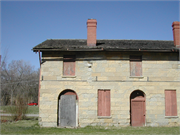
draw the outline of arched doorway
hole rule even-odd
[[[58,125],[62,127],[77,127],[78,125],[78,97],[75,91],[71,90],[65,90],[61,92],[58,98]]]
[[[143,92],[140,90],[136,90],[132,92],[130,96],[130,122],[131,126],[144,126],[145,124],[145,114],[146,116],[145,111],[145,96],[144,92]]]

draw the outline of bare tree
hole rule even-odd
[[[37,102],[38,96],[38,74],[39,74],[38,70],[35,70],[34,67],[29,64],[29,63],[22,60],[15,60],[10,63],[9,63],[7,67],[6,63],[2,64],[1,77],[1,101],[2,101],[4,105],[6,105],[10,103],[11,105],[15,104],[15,103],[19,96],[24,97],[27,99],[27,102],[33,102],[31,101]]]

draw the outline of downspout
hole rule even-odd
[[[40,107],[39,101],[40,99],[39,100],[40,96],[40,91],[41,85],[40,84],[41,72],[41,59],[40,50],[38,50],[39,56],[40,67],[39,76],[39,84],[38,97],[38,107]]]

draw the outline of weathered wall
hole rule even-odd
[[[72,77],[63,77],[62,73],[63,65],[63,53],[54,52],[54,53],[43,53],[43,63],[41,66],[41,82],[40,97],[39,120],[40,126],[57,126],[58,104],[58,96],[63,90],[70,89],[75,91],[78,96],[78,112],[79,126],[94,125],[101,125],[130,126],[130,94],[135,90],[140,90],[144,92],[146,96],[146,126],[180,125],[180,121],[179,117],[165,117],[165,100],[164,89],[176,89],[177,97],[177,104],[178,116],[180,116],[180,64],[178,60],[178,53],[142,53],[142,77],[130,77],[129,55],[133,55],[132,53],[116,52],[79,52],[76,54],[76,76]],[[103,118],[97,116],[97,95],[98,89],[111,89],[111,117]]]

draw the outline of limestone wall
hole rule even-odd
[[[71,53],[76,55],[76,76],[70,77],[63,77],[63,55],[69,53],[52,52],[54,53],[46,52],[48,53],[43,53],[41,69],[41,82],[40,97],[39,120],[40,126],[51,127],[56,127],[58,122],[58,99],[59,95],[63,90],[70,89],[75,91],[78,96],[78,125],[82,127],[87,125],[128,126],[130,125],[130,94],[135,90],[140,90],[144,92],[146,96],[146,126],[157,126],[180,125],[180,81],[180,64],[178,60],[178,53],[141,53],[142,57],[142,77],[131,77],[130,74],[129,55],[133,55],[132,53],[120,52],[86,52]],[[97,114],[97,95],[98,89],[110,89],[111,93],[111,116],[106,118],[98,117]],[[177,96],[177,103],[178,117],[165,117],[165,99],[164,90],[166,89],[175,89]]]

